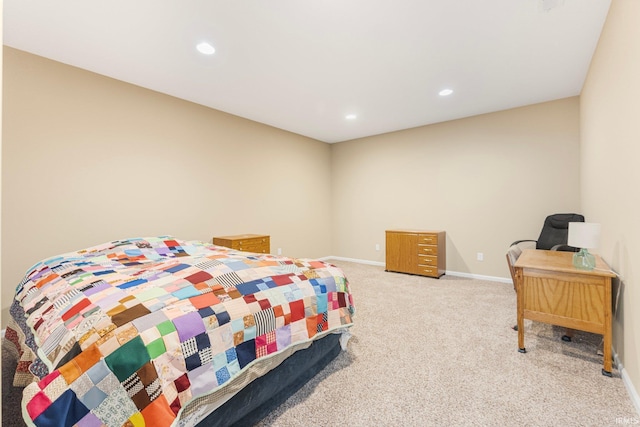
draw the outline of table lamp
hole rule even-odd
[[[576,268],[584,270],[593,270],[595,266],[595,257],[588,252],[588,248],[597,248],[599,244],[601,225],[597,223],[575,222],[570,222],[568,230],[568,245],[581,249],[573,255],[573,264]]]

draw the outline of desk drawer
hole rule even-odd
[[[605,297],[607,290],[604,280],[598,276],[562,274],[555,272],[526,270],[523,280],[523,298],[524,310],[531,313],[541,313],[545,316],[570,319],[592,325],[604,325],[606,308]],[[591,332],[602,333],[599,331],[589,330]]]

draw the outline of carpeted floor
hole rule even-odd
[[[617,370],[610,379],[601,374],[602,356],[597,355],[601,339],[599,335],[577,332],[572,343],[560,341],[564,329],[526,320],[525,339],[527,354],[517,352],[517,333],[510,328],[515,324],[516,300],[512,285],[444,276],[440,280],[387,272],[381,267],[336,261],[350,279],[357,311],[348,350],[262,422],[258,426],[322,426],[342,424],[357,426],[616,426],[622,417],[640,421]]]
[[[601,374],[602,356],[597,354],[601,340],[599,335],[577,332],[572,343],[560,341],[564,329],[529,321],[525,322],[526,355],[517,352],[517,333],[510,328],[515,322],[515,295],[512,285],[444,276],[439,280],[416,276],[385,272],[383,267],[336,261],[350,280],[357,310],[347,351],[342,352],[331,364],[257,426],[326,426],[342,424],[354,426],[620,426],[622,420],[640,421],[617,370],[608,378]],[[19,402],[21,391],[10,386],[11,354],[3,345],[3,426],[21,426]]]

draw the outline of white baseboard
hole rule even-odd
[[[476,274],[467,273],[451,271],[446,270],[446,274],[452,276],[468,278],[480,280],[484,280],[512,284],[512,278],[506,278],[495,276],[480,275]]]
[[[493,276],[480,275],[467,273],[451,271],[447,270],[446,275],[482,280],[492,281],[511,284],[512,280],[508,278]],[[385,266],[384,262],[371,261],[367,260],[358,259],[343,257],[331,256],[320,258],[320,260],[334,260],[358,263],[363,264],[379,266]]]
[[[622,379],[625,386],[638,415],[640,415],[640,396],[634,386],[626,370],[620,361],[616,352],[613,351],[614,360],[619,371]]]
[[[372,265],[379,266],[385,266],[385,262],[370,261],[366,260],[358,259],[344,257],[330,256],[326,256],[328,257],[318,258],[321,260],[334,260],[350,262],[362,264]]]

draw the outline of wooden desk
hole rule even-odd
[[[600,334],[604,336],[604,360],[602,374],[611,376],[612,361],[611,356],[612,337],[611,324],[611,279],[615,275],[604,261],[596,255],[596,269],[589,271],[576,269],[572,264],[573,253],[568,252],[527,249],[523,252],[515,264],[517,304],[518,344],[520,352],[525,353],[524,338],[524,318],[528,319],[579,330]]]

